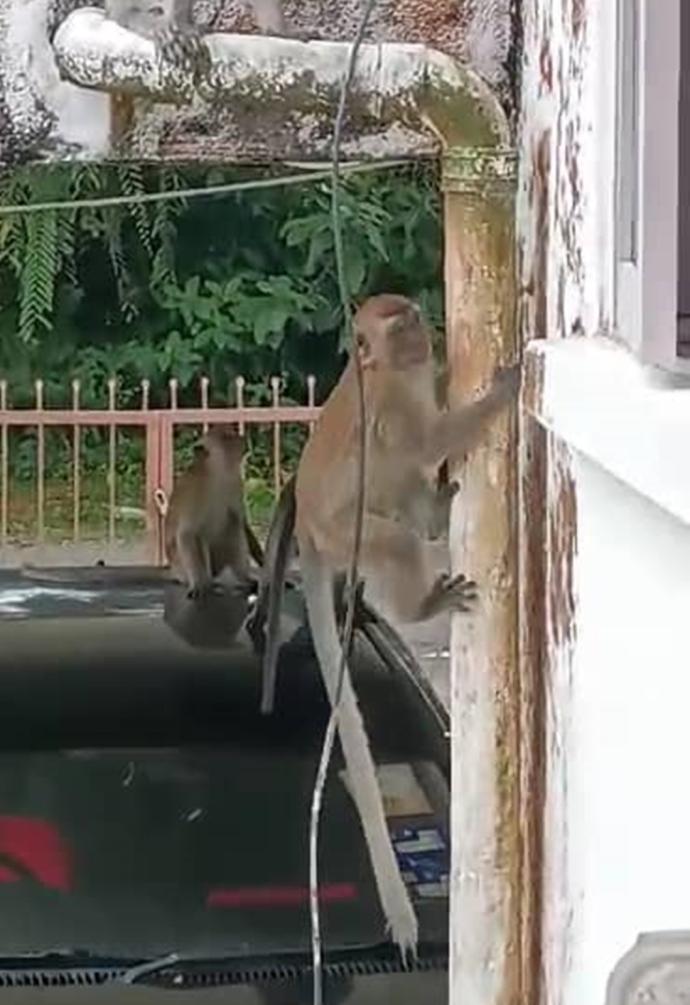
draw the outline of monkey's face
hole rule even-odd
[[[431,340],[429,331],[423,321],[416,305],[411,305],[410,309],[390,321],[385,332],[388,365],[393,369],[404,369],[426,363],[430,357],[431,351]]]
[[[211,426],[203,438],[203,446],[210,455],[222,455],[227,459],[240,461],[244,453],[244,440],[231,425]]]
[[[422,318],[418,306],[402,296],[377,301],[372,297],[374,310],[360,311],[355,322],[356,345],[364,368],[379,365],[387,369],[400,370],[424,364],[430,359],[432,345],[430,333]]]

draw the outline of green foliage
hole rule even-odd
[[[142,380],[150,380],[152,405],[167,403],[169,379],[178,379],[181,404],[197,404],[200,375],[211,378],[211,403],[225,403],[236,376],[245,377],[247,402],[270,401],[270,376],[281,375],[283,400],[305,401],[305,375],[316,374],[318,401],[327,394],[343,366],[342,315],[335,272],[329,183],[310,182],[297,186],[249,191],[211,197],[37,212],[0,217],[0,376],[7,379],[13,406],[32,405],[35,379],[43,378],[47,405],[69,405],[72,379],[80,379],[82,407],[104,407],[109,376],[118,378],[118,405],[138,405]],[[347,178],[341,198],[348,282],[355,302],[376,291],[404,292],[418,299],[434,325],[442,326],[441,231],[436,168],[418,165],[392,172],[374,172]],[[258,173],[215,169],[155,170],[134,165],[24,168],[0,178],[0,205],[98,198],[227,182]],[[267,439],[253,434],[250,477],[263,478],[270,467]],[[105,472],[106,435],[93,430],[84,437],[84,456]],[[12,453],[13,473],[28,477],[32,464],[30,440],[23,440]],[[129,439],[122,477],[134,478],[140,467],[142,446]],[[59,432],[46,443],[53,460],[63,469],[68,441]],[[286,433],[286,453],[295,455],[304,430]]]
[[[171,242],[174,238],[174,218],[185,208],[183,199],[145,205],[53,209],[1,217],[0,221],[0,330],[27,344],[35,343],[41,335],[67,326],[83,294],[87,270],[82,259],[98,246],[98,260],[109,259],[110,276],[100,276],[100,284],[108,280],[116,286],[116,305],[126,320],[133,320],[139,314],[142,279],[155,285],[172,279]],[[179,187],[180,178],[168,169],[150,174],[148,187],[141,167],[129,165],[107,166],[78,165],[71,167],[25,167],[0,179],[0,205],[42,204],[123,195],[136,196],[150,189]]]

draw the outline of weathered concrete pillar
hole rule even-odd
[[[452,511],[450,540],[452,567],[478,580],[481,599],[475,615],[453,617],[451,641],[452,781],[452,856],[450,956],[450,1005],[517,1005],[520,999],[519,904],[520,879],[519,810],[519,688],[517,654],[516,423],[513,412],[496,419],[482,444],[459,470],[461,486]],[[447,346],[450,404],[472,396],[488,385],[495,367],[516,360],[514,245],[514,156],[509,150],[479,148],[450,151],[443,161]]]

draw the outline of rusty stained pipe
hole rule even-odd
[[[122,96],[145,97],[161,103],[184,104],[196,97],[209,104],[242,114],[245,121],[266,122],[266,113],[298,113],[306,121],[323,125],[329,135],[350,51],[350,42],[306,41],[261,36],[215,33],[204,37],[212,59],[208,72],[194,75],[157,59],[153,42],[117,24],[98,8],[84,7],[71,12],[59,27],[52,42],[61,77],[83,87]],[[510,143],[508,126],[500,104],[480,77],[451,57],[421,44],[362,44],[352,84],[350,106],[355,120],[399,125],[424,135],[430,130],[443,146],[492,146]]]
[[[452,510],[450,541],[452,567],[478,580],[480,601],[472,617],[455,615],[452,622],[451,704],[452,720],[452,830],[450,1005],[510,1005],[522,1001],[520,892],[521,884],[519,821],[520,789],[517,563],[517,436],[515,414],[508,412],[495,421],[481,444],[458,470],[461,487]],[[447,352],[450,374],[449,405],[468,399],[489,386],[495,367],[516,361],[514,246],[514,157],[494,151],[463,151],[455,149],[443,161]]]

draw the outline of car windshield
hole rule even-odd
[[[310,795],[328,710],[296,593],[287,607],[287,638],[281,653],[276,708],[271,717],[259,714],[259,661],[251,646],[241,641],[219,649],[198,650],[172,632],[162,616],[165,598],[149,586],[127,591],[64,586],[42,587],[5,577],[0,662],[0,911],[8,921],[0,937],[0,955],[5,961],[37,953],[76,953],[134,962],[167,955],[236,958],[305,952],[309,949],[307,825]],[[377,759],[383,764],[400,805],[394,823],[396,841],[425,849],[427,872],[418,878],[423,940],[437,945],[446,939],[448,857],[442,791],[447,791],[439,751],[445,741],[404,674],[396,677],[368,639],[360,637],[354,649],[353,668]],[[382,943],[386,935],[360,826],[336,757],[329,778],[323,813],[320,869],[326,945],[341,949]]]

